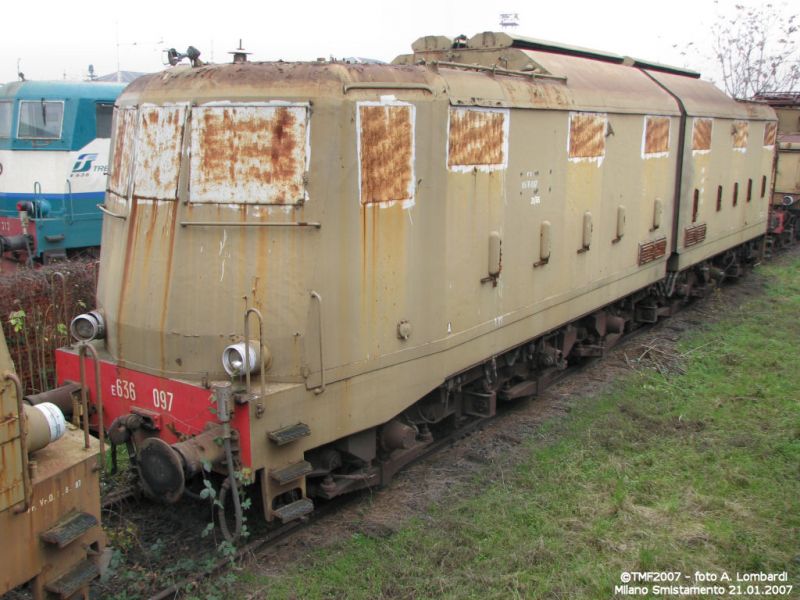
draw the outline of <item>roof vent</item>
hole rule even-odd
[[[242,42],[242,38],[239,41],[239,47],[233,51],[228,53],[233,55],[233,63],[236,64],[246,63],[248,61],[247,56],[251,54],[250,52],[246,52],[243,47]]]

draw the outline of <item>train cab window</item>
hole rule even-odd
[[[738,191],[739,185],[738,187],[738,182],[734,183],[734,184],[732,200],[733,200],[732,204],[734,207],[737,206],[738,202]]]
[[[697,221],[699,209],[699,190],[695,188],[694,193],[693,201],[692,216],[692,223],[695,223]]]
[[[105,103],[98,103],[96,106],[96,138],[109,139],[111,136],[113,109],[113,104]]]
[[[305,174],[309,155],[309,110],[307,104],[254,104],[238,105],[226,103],[221,105],[209,104],[193,108],[191,118],[189,201],[193,203],[217,203],[290,205],[301,204],[307,199]]]
[[[719,185],[717,190],[716,209],[717,212],[721,211],[722,207],[723,188],[722,185]]]
[[[765,197],[767,184],[767,178],[765,174],[764,176],[762,176],[760,197],[763,199]]]
[[[12,104],[10,101],[0,102],[0,138],[4,138],[6,139],[11,137]]]
[[[62,131],[64,105],[64,101],[20,101],[19,118],[17,135],[18,139],[46,139],[53,140],[60,139]]]
[[[747,189],[746,202],[751,202],[752,197],[752,193],[753,181],[751,177],[748,181]]]

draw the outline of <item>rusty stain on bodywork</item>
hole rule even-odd
[[[158,107],[150,106],[139,109],[139,125],[137,130],[134,177],[134,195],[139,198],[169,200],[176,198],[186,108],[181,106]]]
[[[777,122],[768,122],[765,126],[765,130],[764,134],[763,145],[766,147],[774,146],[776,141],[778,126]]]
[[[605,153],[605,135],[607,118],[605,114],[587,113],[571,113],[570,117],[569,138],[569,158],[596,158],[603,157]]]
[[[644,151],[645,155],[649,155],[666,153],[669,149],[670,131],[670,119],[667,117],[647,116],[645,122],[645,130]]]
[[[201,203],[270,204],[295,204],[305,200],[304,174],[307,160],[307,136],[308,130],[307,107],[303,105],[243,106],[203,106],[194,109],[192,121],[190,201]]]
[[[508,110],[450,108],[449,113],[448,168],[481,166],[488,167],[503,167],[507,164]]]
[[[119,196],[127,197],[128,185],[133,164],[133,143],[135,131],[137,111],[135,107],[115,109],[115,117],[116,125],[109,187],[112,192]]]
[[[709,151],[711,148],[711,140],[713,125],[713,119],[707,118],[696,118],[693,123],[692,146],[692,151]]]
[[[747,147],[749,131],[749,123],[746,121],[734,121],[732,127],[733,147],[737,149],[743,149]]]
[[[412,105],[398,104],[380,104],[366,102],[358,104],[360,179],[361,204],[413,200],[414,180],[413,168],[414,150],[414,113]]]

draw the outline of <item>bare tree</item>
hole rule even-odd
[[[796,90],[800,85],[800,35],[797,22],[797,16],[787,9],[785,4],[779,5],[768,3],[757,6],[735,5],[733,13],[721,15],[719,3],[715,0],[719,16],[711,29],[713,55],[720,70],[722,81],[727,92],[735,98],[751,98],[757,95],[771,92]]]

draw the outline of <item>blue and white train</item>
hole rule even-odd
[[[115,83],[48,81],[22,81],[0,86],[0,248],[3,258],[26,263],[45,263],[84,251],[95,251],[100,244],[102,215],[97,205],[102,203],[105,191],[112,117],[114,101],[127,84]]]

